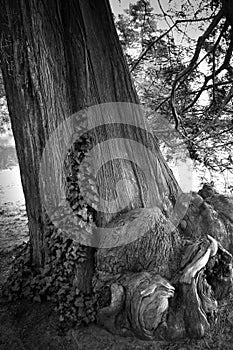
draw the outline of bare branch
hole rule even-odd
[[[228,142],[221,144],[223,143],[214,146],[214,148],[218,148],[222,147],[220,148],[226,147],[233,144],[233,140]],[[213,148],[212,144],[211,146],[200,147],[199,145],[199,147],[206,150],[207,149],[208,149],[212,150]],[[232,126],[230,130],[229,128],[229,131],[232,130],[233,127]],[[227,129],[226,133],[228,131]]]
[[[172,112],[175,122],[175,126],[177,130],[178,127],[180,122],[180,118],[177,112],[175,102],[175,92],[177,85],[181,80],[181,79],[192,71],[194,66],[197,61],[203,44],[206,39],[210,34],[222,18],[224,13],[225,12],[221,9],[215,17],[211,23],[202,36],[199,37],[197,42],[196,49],[192,58],[188,66],[178,75],[173,84],[171,95],[171,104]]]
[[[221,115],[227,103],[232,99],[233,95],[233,85],[232,85],[227,95],[223,101],[221,105],[217,114],[211,122],[203,127],[198,133],[189,138],[187,136],[183,135],[182,136],[186,139],[180,143],[172,146],[179,146],[189,141],[193,141],[195,139],[205,131],[210,128],[218,126],[216,123]],[[199,142],[206,140],[209,137],[203,137]],[[215,136],[219,135],[219,133],[218,131],[215,135]]]
[[[213,74],[215,74],[215,77],[221,73],[224,69],[226,69],[229,64],[231,56],[233,49],[233,41],[232,39],[228,48],[224,61],[220,67],[213,73],[206,77],[201,89],[200,89],[198,93],[192,101],[183,111],[184,112],[185,112],[191,108],[197,101],[201,95],[203,91],[207,89],[207,85],[209,81],[209,80],[213,79]],[[213,50],[216,48],[223,34],[223,30],[222,30],[219,36],[217,41],[212,49]],[[206,58],[211,51],[209,51],[203,58],[194,68],[195,68],[200,64],[202,60]],[[225,28],[226,22],[223,28],[224,29],[227,29],[227,25],[226,28]],[[211,85],[214,89],[215,84]]]
[[[154,40],[150,43],[148,45],[141,53],[137,59],[135,63],[134,61],[132,68],[130,69],[130,73],[131,72],[137,67],[140,62],[145,56],[150,49],[159,41],[164,37],[174,28],[176,24],[175,24],[171,27],[165,32],[160,36]]]
[[[211,84],[212,85],[208,85],[203,88],[203,87],[202,85],[201,89],[193,91],[187,94],[189,95],[198,94],[208,90],[213,89],[213,86],[217,87],[226,85],[230,85],[233,84],[233,80],[228,80],[230,81],[227,81],[215,83],[215,85]],[[190,106],[190,105],[184,109],[184,111],[188,110]]]
[[[176,27],[179,31],[178,24],[182,23],[197,22],[207,20],[209,20],[216,17],[210,16],[212,17],[210,17],[203,19],[182,19],[175,21],[173,25],[165,32],[160,36],[154,40],[150,43],[148,45],[140,54],[138,58],[136,60],[132,65],[130,72],[133,72],[140,62],[146,55],[151,48],[159,41],[164,37]]]

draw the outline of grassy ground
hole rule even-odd
[[[219,316],[216,324],[208,335],[202,341],[195,341],[187,340],[176,343],[160,342],[147,342],[141,341],[135,338],[122,338],[112,335],[106,331],[94,325],[81,329],[72,329],[66,334],[62,334],[58,318],[54,310],[54,305],[47,303],[42,304],[25,301],[19,301],[14,303],[10,303],[3,299],[0,299],[0,350],[100,350],[104,349],[124,350],[128,349],[145,350],[198,350],[202,349],[221,350],[233,350],[233,296],[228,301],[220,305]],[[22,204],[13,206],[9,204],[0,207],[0,284],[3,284],[6,277],[17,246],[27,239],[27,219],[24,206]]]

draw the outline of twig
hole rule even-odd
[[[130,70],[130,72],[134,71],[134,70],[145,56],[150,49],[159,41],[164,37],[173,29],[176,27],[178,29],[177,25],[181,23],[194,22],[206,20],[212,19],[214,17],[209,17],[206,19],[189,19],[185,20],[185,19],[176,20],[172,26],[165,32],[160,36],[154,40],[150,43],[148,45],[140,54],[136,61],[133,64]]]
[[[216,116],[210,123],[206,125],[196,134],[189,138],[186,136],[182,135],[185,139],[186,140],[181,142],[176,145],[170,145],[170,147],[179,146],[184,144],[187,142],[193,141],[196,138],[209,128],[212,127],[216,126],[215,122],[216,122],[222,113],[224,108],[229,101],[230,101],[233,96],[233,84],[230,89],[222,104]],[[208,137],[205,137],[198,141],[199,142],[204,141]],[[216,136],[220,134],[218,133],[220,132],[216,133]],[[226,131],[228,131],[227,129]]]
[[[199,92],[192,101],[183,111],[184,112],[185,112],[193,106],[197,101],[204,90],[206,90],[207,84],[209,81],[209,80],[213,79],[213,74],[215,74],[215,77],[222,72],[222,70],[226,69],[229,63],[231,56],[231,55],[233,48],[233,42],[231,42],[227,51],[224,61],[220,67],[213,73],[206,77],[201,89],[200,88]],[[215,49],[219,42],[223,34],[223,32],[222,30],[217,41],[211,51],[210,51],[203,57],[201,61],[198,62],[193,69],[197,68],[197,67],[208,55],[209,54]],[[212,87],[214,88],[215,85],[213,83]],[[226,28],[227,30],[227,25]]]
[[[200,53],[203,44],[206,39],[210,34],[219,22],[223,16],[224,12],[222,8],[215,17],[211,23],[202,36],[199,37],[197,42],[196,49],[192,58],[189,65],[178,75],[173,84],[171,95],[171,106],[172,112],[175,122],[175,127],[177,130],[180,122],[180,117],[178,114],[176,109],[175,96],[176,87],[179,82],[181,79],[192,71],[195,64],[196,63]]]
[[[150,49],[159,41],[169,33],[175,26],[175,24],[160,36],[154,40],[150,43],[148,45],[141,53],[137,59],[135,63],[134,61],[132,68],[130,69],[130,73],[131,72],[137,67],[140,62],[145,56]]]

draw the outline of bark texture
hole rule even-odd
[[[78,204],[81,210],[86,209],[90,211],[97,227],[103,227],[112,233],[109,246],[118,245],[114,248],[104,248],[109,237],[102,237],[98,243],[102,248],[96,251],[89,247],[72,246],[70,241],[64,243],[64,249],[78,261],[72,288],[90,295],[93,287],[99,304],[99,322],[112,331],[135,335],[147,339],[166,335],[167,329],[174,329],[173,338],[187,335],[202,336],[208,323],[206,315],[214,310],[214,301],[206,302],[210,295],[205,280],[212,286],[216,295],[224,294],[231,282],[231,256],[219,245],[210,241],[198,243],[187,255],[176,280],[174,272],[178,269],[183,246],[179,232],[175,227],[186,207],[187,202],[159,150],[157,140],[148,130],[126,123],[119,110],[119,122],[111,123],[101,109],[100,126],[76,140],[61,168],[57,166],[64,160],[63,151],[70,133],[69,124],[65,122],[61,132],[56,128],[71,115],[96,104],[112,102],[138,102],[122,52],[114,25],[108,0],[50,0],[46,1],[28,0],[0,0],[1,62],[8,104],[19,162],[29,221],[31,252],[31,264],[37,268],[46,267],[41,275],[51,281],[47,274],[56,259],[59,274],[66,271],[60,262],[68,262],[62,251],[57,258],[48,260],[49,251],[56,247],[47,245],[46,236],[54,237],[40,194],[40,164],[43,151],[53,134],[54,139],[48,151],[48,178],[42,178],[42,187],[47,190],[48,201],[53,201],[60,211],[59,193],[65,182],[67,194],[72,192],[72,208]],[[100,198],[108,202],[116,198],[116,209],[113,213],[107,205],[105,211],[91,210],[87,197],[92,188],[84,187],[78,176],[80,166],[75,166],[71,159],[87,157],[93,147],[107,140],[122,139],[122,145],[116,147],[113,140],[107,152],[114,155],[114,161],[106,161],[96,176],[94,184]],[[130,140],[141,144],[145,150],[144,155],[153,184],[146,183],[143,170],[127,158],[131,150],[126,140]],[[210,261],[215,277],[202,273]],[[118,244],[122,236],[132,238],[127,245]],[[185,219],[182,224],[186,235],[188,225]],[[174,307],[169,306],[169,298],[174,299]],[[117,185],[121,182],[125,184],[118,192]],[[176,305],[184,305],[177,314]],[[152,163],[148,150],[155,156]],[[198,195],[197,200],[199,208],[202,200]],[[142,116],[134,110],[136,119]],[[127,156],[117,158],[118,147],[120,155]],[[83,256],[76,256],[81,249]],[[200,236],[205,233],[200,227]],[[221,281],[225,283],[222,292]],[[190,319],[196,320],[193,326]],[[193,237],[195,228],[190,233]]]
[[[1,62],[8,104],[19,162],[29,221],[32,263],[36,267],[41,267],[46,263],[48,252],[45,238],[48,232],[48,221],[41,201],[39,187],[39,176],[41,156],[46,143],[51,135],[55,135],[54,146],[50,148],[48,166],[50,175],[53,180],[49,192],[48,198],[58,204],[58,193],[67,175],[65,171],[58,171],[58,164],[63,158],[62,150],[69,133],[69,128],[64,126],[62,133],[55,132],[58,125],[73,113],[95,104],[110,102],[127,102],[138,103],[114,25],[110,7],[107,0],[70,1],[66,2],[60,0],[38,1],[34,0],[16,1],[12,0],[8,1],[1,0],[0,26],[1,30]],[[94,142],[120,135],[124,138],[131,138],[151,148],[157,158],[156,164],[151,164],[151,174],[155,179],[158,204],[166,197],[172,208],[180,191],[172,174],[161,155],[155,138],[127,125],[122,128],[117,127],[113,130],[106,125],[94,132]],[[133,192],[128,185],[125,194],[126,207],[119,199],[118,211],[145,207],[143,178],[134,164],[120,159],[120,160],[106,164],[96,179],[100,196],[108,200],[114,193],[117,179],[131,180]],[[93,270],[93,251],[87,248],[87,260],[82,268],[78,267],[82,284],[81,289],[91,291],[91,273],[84,279],[86,269]],[[99,212],[95,216],[97,225],[104,225],[117,215]],[[46,178],[42,180],[44,188],[49,185]]]
[[[165,339],[174,340],[186,337],[193,338],[202,338],[215,319],[217,310],[218,302],[223,296],[227,295],[232,287],[232,255],[228,252],[212,237],[208,236],[208,240],[204,239],[200,242],[187,247],[180,265],[180,270],[173,279],[172,283],[167,280],[157,273],[156,269],[149,270],[136,273],[124,273],[119,275],[111,276],[107,279],[105,274],[103,280],[105,288],[110,288],[111,298],[103,300],[104,290],[102,286],[99,303],[98,322],[112,333],[124,336],[129,336],[133,334],[140,338],[149,340],[156,339]]]
[[[233,202],[232,197],[220,194],[209,184],[205,184],[201,190],[197,193],[194,193],[187,212],[179,226],[182,235],[191,240],[197,240],[207,234],[212,236],[216,239],[232,254],[233,252]]]

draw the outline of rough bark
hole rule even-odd
[[[208,239],[187,247],[186,252],[180,265],[180,271],[173,279],[172,283],[159,275],[155,269],[139,272],[121,274],[108,276],[104,275],[103,284],[100,295],[98,316],[97,321],[111,332],[125,336],[134,335],[142,339],[163,339],[176,340],[187,336],[191,338],[202,338],[215,319],[219,300],[228,293],[232,286],[232,255],[228,252],[209,235]],[[108,296],[104,301],[104,288],[110,288],[110,301]]]
[[[100,274],[106,274],[113,275],[128,271],[140,272],[146,270],[152,270],[161,275],[170,279],[172,275],[177,269],[179,265],[179,254],[182,244],[178,231],[166,217],[162,213],[159,208],[145,208],[143,211],[135,209],[120,216],[107,225],[108,228],[114,230],[118,229],[117,238],[122,237],[127,237],[131,235],[138,238],[134,240],[128,238],[129,244],[117,246],[113,243],[114,248],[107,249],[103,248],[98,249],[96,256],[96,271]],[[104,242],[107,240],[104,237]]]
[[[195,241],[208,234],[212,236],[217,240],[233,255],[233,202],[232,197],[219,194],[211,185],[207,184],[197,193],[194,193],[187,212],[179,226],[182,235],[188,239]]]
[[[166,254],[168,245],[164,238],[170,239],[171,226],[164,237],[164,231],[172,224],[159,210],[154,208],[152,212],[147,212],[147,225],[144,225],[144,236],[139,240],[132,243],[134,254],[130,255],[128,250],[123,247],[117,247],[113,249],[100,249],[97,253],[97,265],[94,283],[98,304],[98,322],[112,333],[124,336],[135,335],[143,339],[179,339],[187,336],[191,338],[199,338],[203,337],[216,320],[219,301],[227,297],[232,289],[233,276],[232,271],[232,256],[222,245],[232,252],[232,198],[220,195],[210,185],[205,185],[199,194],[193,193],[190,206],[185,217],[179,226],[180,234],[174,229],[172,233],[173,245],[173,250]],[[130,212],[123,216],[118,218],[119,222],[130,222]],[[140,230],[140,226],[134,225],[134,233]],[[142,242],[146,237],[149,247]],[[130,223],[127,229],[130,233]],[[137,215],[133,210],[132,215]],[[158,257],[155,252],[160,252]],[[158,258],[162,256],[162,261]]]
[[[36,267],[44,266],[47,257],[46,236],[48,229],[48,222],[41,202],[39,187],[39,169],[42,152],[48,139],[60,122],[72,114],[91,105],[108,102],[138,102],[122,52],[114,25],[109,4],[107,0],[65,2],[60,0],[38,1],[33,0],[19,1],[1,1],[1,62],[8,104],[19,162],[29,222],[32,262]],[[143,180],[134,165],[121,160],[117,163],[107,164],[105,172],[100,175],[98,182],[100,195],[107,197],[111,195],[116,178],[131,179],[134,189],[133,194],[128,190],[127,210],[144,207],[143,192]],[[157,200],[161,203],[161,196],[166,196],[172,207],[180,190],[158,149],[156,139],[147,136],[130,127],[124,126],[125,130],[116,132],[133,138],[145,145],[149,143],[157,156],[157,163],[151,166],[152,174],[158,183],[155,187],[159,190]],[[51,149],[50,159],[51,175],[55,184],[49,195],[56,200],[58,190],[62,185],[64,174],[58,173],[56,164],[62,159],[62,146],[70,130],[64,128],[62,138],[56,137],[56,149]],[[80,269],[80,278],[85,285],[82,290],[91,290],[91,272],[86,279],[85,270],[93,271],[93,251],[88,251],[89,260]],[[96,218],[97,224],[104,225],[113,218],[109,213],[99,213]],[[97,140],[106,134],[111,136],[111,131],[107,125],[104,130],[96,131]],[[119,212],[123,208],[119,202]],[[43,184],[46,188],[46,178]]]
[[[38,268],[49,263],[46,238],[49,234],[51,227],[40,197],[39,177],[42,152],[51,135],[55,135],[54,146],[49,149],[49,164],[51,180],[49,198],[59,205],[58,193],[68,175],[69,170],[75,170],[71,163],[58,172],[58,165],[64,157],[62,151],[71,131],[65,123],[61,134],[55,131],[60,122],[65,121],[70,115],[95,104],[111,102],[138,102],[115,30],[110,8],[107,0],[71,0],[67,2],[60,0],[39,1],[35,0],[15,1],[0,0],[1,10],[0,18],[1,38],[1,62],[9,109],[19,162],[28,215],[31,249],[31,263]],[[85,293],[91,293],[94,286],[99,305],[105,308],[99,316],[100,322],[114,331],[116,317],[118,325],[122,323],[129,332],[148,339],[153,338],[159,326],[165,322],[167,313],[176,308],[179,302],[187,306],[187,310],[183,310],[177,321],[171,316],[167,322],[171,329],[177,322],[184,325],[185,330],[180,326],[173,338],[178,338],[176,334],[202,336],[206,323],[206,316],[202,322],[201,299],[207,314],[209,305],[212,313],[213,304],[207,304],[205,296],[205,278],[201,272],[212,258],[213,246],[204,244],[201,257],[197,252],[186,260],[187,266],[177,281],[173,281],[174,271],[178,268],[182,243],[178,232],[174,226],[185,208],[185,200],[171,172],[167,166],[159,150],[156,138],[150,133],[123,122],[122,125],[108,123],[103,117],[101,128],[97,128],[83,139],[91,138],[91,143],[78,140],[72,149],[73,155],[84,148],[87,154],[95,145],[112,138],[130,139],[141,144],[155,155],[154,162],[148,157],[148,165],[153,183],[149,194],[142,170],[127,159],[116,159],[111,162],[106,162],[95,180],[99,196],[107,201],[115,196],[117,183],[123,180],[128,183],[117,199],[115,214],[108,209],[94,213],[95,223],[117,234],[117,241],[123,235],[136,235],[137,239],[126,245],[108,249],[101,248],[95,252],[90,248],[82,248],[85,252],[85,259],[80,258],[76,268],[75,283],[73,287]],[[219,255],[224,262],[227,272],[225,290],[231,282],[230,268],[231,260],[223,249],[218,245]],[[216,293],[222,294],[218,278],[222,271],[220,267],[211,283]],[[129,150],[126,142],[122,141],[121,150],[127,154]],[[174,295],[174,308],[169,308],[168,299]],[[188,295],[192,298],[193,312],[188,305]],[[117,153],[114,141],[108,151]],[[194,328],[189,324],[192,317],[196,319]],[[46,189],[48,179],[44,178],[42,182]],[[108,304],[110,295],[109,288],[112,294],[110,308]],[[121,315],[121,306],[125,301],[125,307]],[[141,114],[136,112],[134,118],[139,118]],[[78,192],[82,185],[77,181]],[[202,298],[197,296],[197,290],[202,294]],[[177,284],[176,289],[172,286],[173,282]],[[157,331],[163,335],[167,331]],[[149,156],[147,150],[143,156]],[[154,200],[147,201],[148,197]],[[165,277],[171,279],[170,283]]]

